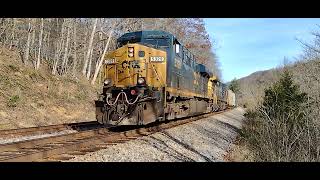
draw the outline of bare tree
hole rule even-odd
[[[54,58],[54,62],[52,70],[52,74],[55,75],[57,73],[57,69],[60,58],[61,52],[61,50],[63,46],[63,36],[65,28],[64,25],[64,21],[62,21],[61,28],[60,37],[58,41],[56,43],[56,48]]]
[[[67,60],[69,52],[68,47],[70,39],[70,27],[68,27],[69,24],[66,25],[67,31],[67,36],[65,45],[64,52],[62,67],[62,71],[65,71],[67,63]]]
[[[101,67],[102,59],[109,50],[114,50],[116,47],[117,38],[123,34],[128,32],[144,30],[162,30],[167,31],[173,34],[184,44],[191,44],[190,51],[196,55],[199,62],[206,63],[215,73],[219,74],[219,69],[217,65],[217,59],[214,53],[211,53],[210,43],[201,19],[173,18],[121,18],[116,20],[112,19],[100,18],[91,19],[89,18],[43,18],[39,19],[33,18],[26,19],[18,18],[0,18],[0,45],[12,50],[18,50],[22,61],[26,64],[31,61],[34,68],[39,69],[40,65],[48,64],[52,74],[57,74],[62,75],[72,72],[73,76],[79,72],[94,84],[99,75]],[[114,26],[111,34],[103,32],[106,27],[110,28],[115,20],[118,23]],[[99,35],[96,37],[97,31]]]
[[[78,62],[77,57],[77,37],[76,39],[77,35],[77,33],[76,24],[77,26],[76,22],[76,18],[74,21],[73,38],[73,44],[74,42],[73,47],[74,52],[73,57],[73,71],[72,69],[73,75],[75,75],[76,67]]]
[[[89,62],[88,69],[86,74],[86,78],[89,80],[90,79],[91,71],[92,59],[93,53],[93,49],[91,49],[89,58]]]
[[[16,20],[17,19],[13,18],[13,25],[11,33],[12,31],[11,36],[11,38],[9,39],[11,39],[9,47],[9,49],[10,51],[13,46],[15,39],[16,24]]]
[[[86,75],[88,64],[88,60],[89,62],[90,55],[92,51],[92,47],[95,31],[97,25],[98,19],[99,18],[95,18],[93,25],[93,27],[90,38],[87,52],[86,57],[84,63],[83,69],[82,70],[82,74],[85,75]]]
[[[35,43],[35,36],[36,30],[37,29],[33,28],[32,33],[31,46],[29,47],[33,48]],[[36,57],[32,55],[34,54],[31,54],[33,65],[35,68],[36,63],[34,59]],[[32,19],[32,27],[35,27],[35,23],[36,25],[35,19]],[[32,48],[31,51],[32,53]]]
[[[110,30],[107,42],[101,57],[98,63],[98,65],[95,70],[94,75],[92,79],[91,84],[94,84],[96,80],[98,74],[101,68],[102,64],[104,60],[105,55],[109,46],[109,44],[112,34],[114,30],[115,22],[114,22]]]
[[[41,56],[42,41],[43,31],[44,25],[44,21],[42,17],[41,19],[41,24],[40,28],[39,41],[38,54],[36,66],[36,69],[39,69]]]
[[[25,65],[27,65],[29,58],[30,47],[31,35],[32,29],[31,22],[31,18],[29,18],[28,21],[29,21],[28,24],[28,30],[27,34],[28,32],[27,38],[27,42],[24,54],[24,60],[23,60]]]

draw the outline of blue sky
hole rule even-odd
[[[295,56],[296,57],[302,53],[302,45],[294,38],[298,38],[304,41],[310,42],[313,38],[311,32],[320,29],[316,24],[320,25],[320,18],[209,18],[205,20],[207,32],[209,33],[211,39],[216,42],[214,49],[219,59],[222,71],[223,81],[227,82],[235,78],[240,78],[248,75],[256,71],[269,69],[281,65],[285,56],[286,57],[293,61]]]

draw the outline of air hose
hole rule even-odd
[[[121,94],[124,94],[126,102],[127,102],[127,104],[131,105],[136,103],[142,94],[139,94],[133,102],[129,102],[129,101],[125,92],[120,92],[117,96],[114,102],[113,103],[109,103],[109,99],[111,95],[112,94],[108,94],[106,98],[106,103],[110,106],[112,106],[116,104]]]

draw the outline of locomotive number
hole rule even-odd
[[[105,61],[105,64],[115,64],[116,63],[115,59],[109,59]]]
[[[156,56],[154,57],[150,57],[150,61],[153,62],[163,62],[164,61],[164,57]]]

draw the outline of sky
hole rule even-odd
[[[302,44],[295,39],[298,38],[305,42],[311,42],[313,37],[310,33],[320,29],[317,25],[320,25],[320,18],[209,18],[205,20],[206,29],[214,45],[213,50],[217,55],[220,63],[220,67],[222,70],[222,79],[225,83],[235,78],[239,79],[257,71],[270,69],[278,66],[282,64],[284,57],[287,57],[291,61],[295,61],[295,58],[302,54],[303,50]]]

